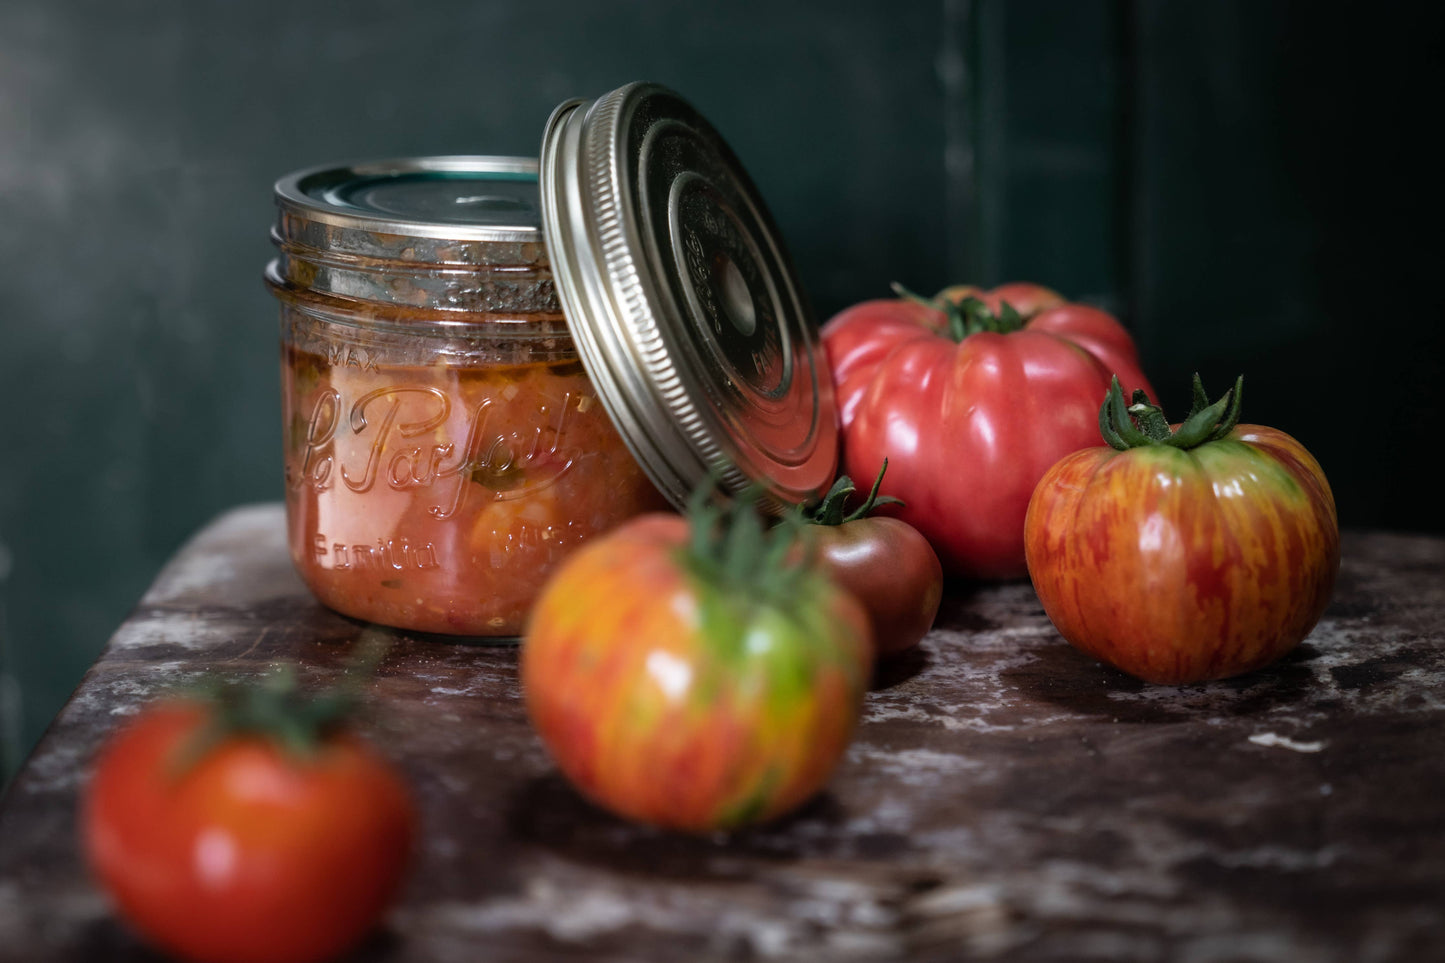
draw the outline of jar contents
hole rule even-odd
[[[283,402],[289,541],[296,566],[321,603],[351,616],[427,632],[496,636],[520,635],[531,604],[553,567],[578,543],[640,512],[665,507],[615,429],[569,344],[543,352],[526,342],[507,357],[485,363],[398,363],[385,352],[347,338],[345,328],[309,318],[294,308],[284,312]]]
[[[351,617],[408,630],[498,639],[520,637],[535,598],[554,567],[582,542],[642,512],[668,507],[610,418],[578,354],[571,325],[562,312],[540,222],[536,161],[527,158],[444,155],[302,170],[276,182],[275,256],[265,277],[280,306],[283,444],[289,549],[299,573],[322,604]]]

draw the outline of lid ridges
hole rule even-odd
[[[681,97],[655,84],[629,84],[593,101],[569,101],[555,109],[543,139],[541,177],[545,237],[562,304],[601,400],[646,472],[679,508],[695,488],[711,479],[725,492],[737,493],[755,484],[763,489],[759,502],[776,510],[820,496],[832,482],[838,455],[836,401],[805,327],[811,324],[788,259],[752,183],[718,133]],[[779,382],[777,398],[764,414],[754,396],[781,363],[798,373]]]
[[[624,307],[623,318],[634,334],[634,346],[652,379],[652,385],[683,435],[692,442],[705,468],[713,469],[722,462],[720,447],[707,436],[700,411],[690,397],[669,352],[647,298],[634,257],[630,254],[616,185],[621,182],[617,152],[612,149],[617,137],[621,108],[630,87],[612,93],[595,104],[592,114],[596,126],[586,148],[587,175],[594,199],[604,265],[613,283],[613,290]]]

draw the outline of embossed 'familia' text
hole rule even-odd
[[[434,546],[430,541],[416,547],[406,538],[377,538],[374,544],[364,543],[347,544],[339,542],[329,543],[325,533],[316,533],[313,542],[313,552],[322,565],[326,556],[331,555],[330,568],[339,570],[388,571],[427,570],[441,567]]]

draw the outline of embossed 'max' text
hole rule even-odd
[[[466,440],[460,448],[444,438],[428,444],[408,444],[413,439],[439,431],[451,417],[452,401],[442,390],[428,386],[395,385],[373,389],[346,408],[340,392],[330,386],[320,392],[307,425],[303,461],[290,484],[323,492],[339,483],[358,495],[371,490],[379,480],[395,491],[440,488],[441,499],[426,510],[434,518],[445,519],[457,513],[471,487],[487,488],[494,500],[519,498],[555,482],[573,463],[574,457],[560,448],[574,395],[565,392],[559,404],[538,410],[536,425],[497,433],[488,428],[505,403],[487,397],[476,404],[466,419]],[[334,447],[338,432],[347,432],[366,443],[366,460],[338,465]],[[405,403],[410,421],[400,418]]]
[[[327,362],[334,367],[345,367],[358,368],[364,371],[375,371],[379,370],[373,355],[365,349],[354,346],[336,345],[331,345],[326,347]]]

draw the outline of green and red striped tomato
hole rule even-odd
[[[591,800],[625,818],[694,833],[733,828],[782,815],[814,795],[830,775],[852,737],[874,658],[866,614],[852,596],[812,569],[793,573],[787,593],[768,593],[745,583],[760,571],[742,572],[742,583],[690,561],[690,523],[680,516],[647,514],[578,549],[549,580],[531,615],[521,650],[521,674],[529,716],[564,775]]]
[[[1163,439],[1186,435],[1189,424],[1174,431],[1137,432],[1132,442],[1078,451],[1062,459],[1045,474],[1033,494],[1025,522],[1026,555],[1033,584],[1048,616],[1067,641],[1094,657],[1147,681],[1174,684],[1229,677],[1260,668],[1288,652],[1312,630],[1328,603],[1339,566],[1339,538],[1333,494],[1319,464],[1297,440],[1274,428],[1237,424],[1238,388],[1234,391],[1234,418],[1195,429],[1202,442],[1178,444]],[[1127,412],[1146,419],[1159,410],[1138,400]],[[1117,385],[1104,409],[1125,412]],[[1108,435],[1110,418],[1104,413],[1100,420]]]

